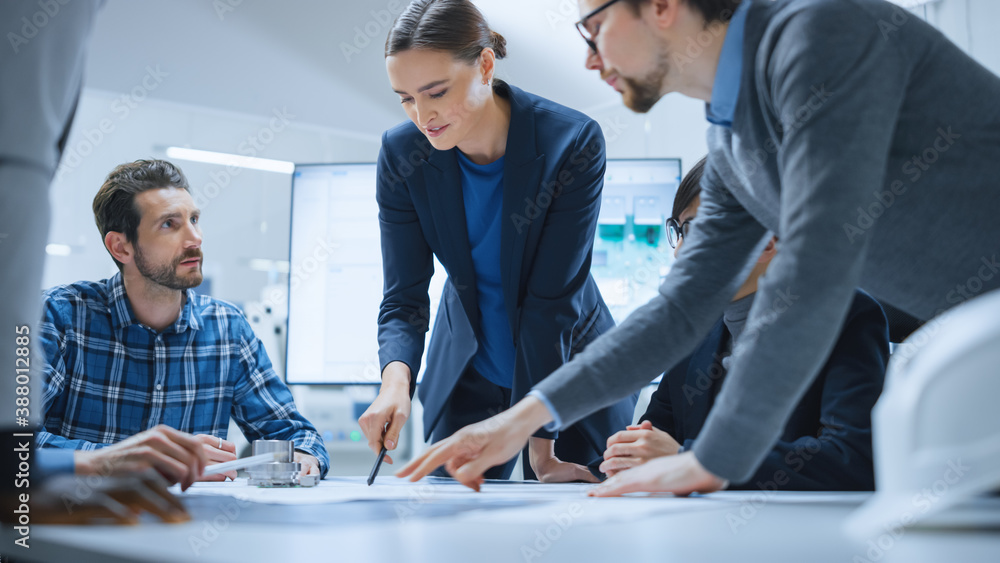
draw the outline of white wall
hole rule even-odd
[[[45,287],[79,280],[104,278],[117,271],[103,244],[95,225],[91,208],[92,199],[108,173],[118,164],[141,158],[165,158],[164,149],[169,146],[184,146],[237,154],[253,152],[256,156],[298,162],[344,162],[373,161],[377,156],[380,137],[333,131],[298,121],[293,110],[287,106],[273,108],[273,118],[227,112],[147,98],[134,103],[134,109],[122,101],[121,94],[88,90],[83,95],[63,160],[51,192],[54,216],[49,243],[71,246],[69,256],[49,256],[43,283]],[[176,160],[185,173],[202,211],[206,276],[212,277],[214,295],[237,302],[258,299],[260,290],[268,280],[268,274],[249,269],[249,259],[288,260],[290,175],[244,169],[232,176],[225,167]]]
[[[996,29],[1000,23],[1000,3],[996,0],[943,0],[927,6],[927,20],[938,27],[948,37],[965,51],[970,53],[975,59],[995,73],[1000,74],[1000,40]]]

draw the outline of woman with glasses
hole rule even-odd
[[[427,354],[427,368],[418,393],[423,406],[424,440],[439,441],[462,427],[497,414],[524,397],[534,385],[615,324],[589,271],[605,169],[604,137],[595,120],[496,79],[496,61],[507,55],[505,38],[490,29],[480,11],[468,0],[415,0],[396,20],[386,40],[385,55],[389,81],[409,120],[384,133],[378,165],[377,191],[385,283],[377,325],[382,385],[378,396],[359,421],[373,451],[394,450],[410,411],[428,326],[429,286],[435,256],[448,273]],[[523,469],[547,481],[597,480],[587,463],[599,464],[609,434],[631,421],[636,397],[632,396],[583,420],[558,434],[541,431],[529,442],[530,463]],[[487,478],[509,478],[517,457],[485,473]]]
[[[779,440],[752,478],[739,488],[770,490],[874,490],[870,411],[881,393],[888,354],[888,325],[879,303],[858,289],[843,329],[820,373],[796,407]],[[726,377],[733,345],[750,336],[742,332],[757,289],[757,283],[775,255],[777,240],[773,237],[724,313],[692,355],[666,371],[639,424],[612,435],[600,470],[610,476],[654,458],[676,454],[691,448]],[[676,195],[671,218],[667,221],[668,239],[677,255],[687,234],[695,224],[700,201],[700,183],[705,161],[701,161],[684,177]],[[756,304],[778,310],[787,303]]]

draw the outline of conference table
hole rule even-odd
[[[179,495],[191,513],[191,522],[167,525],[145,516],[137,526],[31,526],[30,549],[6,553],[18,561],[131,562],[381,561],[394,562],[672,561],[823,562],[1000,562],[1000,498],[983,498],[951,510],[940,522],[907,528],[874,530],[866,536],[848,535],[844,525],[850,514],[869,497],[869,493],[836,493],[729,491],[680,498],[669,495],[640,495],[597,499],[585,495],[590,485],[487,481],[479,494],[449,479],[430,477],[415,484],[381,475],[373,487],[366,487],[362,477],[327,478],[314,488],[268,489],[247,486],[245,480],[225,483],[200,483]],[[10,546],[9,530],[4,529],[4,546]]]

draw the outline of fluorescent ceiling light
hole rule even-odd
[[[923,5],[939,1],[937,0],[888,0],[891,2],[898,5],[911,9]]]
[[[70,245],[60,244],[46,244],[46,254],[54,256],[67,256],[72,253],[72,249]]]
[[[293,162],[260,158],[180,147],[167,147],[166,152],[167,158],[186,160],[226,166],[234,166],[244,168],[288,174],[293,172],[295,166]]]

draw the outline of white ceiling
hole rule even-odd
[[[274,0],[110,0],[101,14],[91,42],[86,79],[87,88],[126,93],[140,85],[148,66],[168,74],[150,94],[149,98],[266,117],[276,108],[287,108],[298,121],[369,139],[406,117],[398,107],[398,98],[390,91],[384,69],[383,46],[389,26],[386,9],[404,5],[402,0]],[[501,63],[500,75],[526,89],[584,111],[621,104],[619,97],[582,65],[585,47],[572,25],[578,15],[575,0],[477,0],[492,26],[508,39],[509,57]],[[375,32],[366,46],[359,33]],[[359,46],[361,52],[345,54],[345,46]]]

